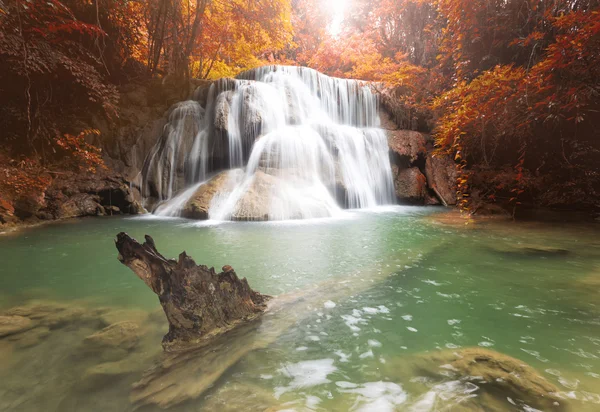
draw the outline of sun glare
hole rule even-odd
[[[326,2],[326,6],[331,14],[332,18],[331,22],[328,28],[328,30],[333,36],[337,36],[341,32],[342,24],[347,6],[350,0],[322,0]]]

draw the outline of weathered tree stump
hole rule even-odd
[[[169,332],[164,336],[162,344],[165,351],[174,351],[202,345],[212,338],[230,330],[241,324],[255,319],[267,309],[266,302],[270,297],[252,290],[245,278],[240,280],[231,266],[223,266],[223,272],[217,274],[214,269],[203,265],[198,265],[183,251],[178,260],[166,259],[157,250],[153,239],[147,234],[143,245],[123,232],[117,235],[116,246],[119,252],[118,260],[127,266],[157,294],[169,324]]]

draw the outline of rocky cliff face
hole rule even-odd
[[[124,214],[136,214],[145,213],[144,209],[134,197],[130,190],[129,183],[119,174],[107,171],[100,171],[96,174],[65,172],[55,175],[50,185],[40,197],[20,196],[12,202],[0,201],[0,229],[17,226],[23,224],[33,224],[53,220],[89,216],[106,216]]]
[[[200,111],[209,106],[210,86],[215,83],[222,91],[213,107],[216,113],[205,113],[215,119],[210,132],[216,136],[209,140],[212,156],[207,165],[212,170],[222,170],[238,160],[227,154],[227,136],[229,132],[233,92],[227,93],[236,81],[232,79],[222,79],[217,82],[194,80],[182,87],[158,80],[146,85],[130,85],[121,89],[121,103],[116,121],[110,123],[92,113],[85,126],[99,129],[101,133],[93,143],[102,148],[109,171],[90,174],[59,173],[53,176],[53,181],[42,198],[12,202],[0,202],[0,227],[22,223],[85,216],[110,215],[125,213],[143,213],[141,173],[153,151],[160,151],[156,156],[166,156],[173,147],[166,144],[157,148],[156,143],[173,133],[171,120],[195,108],[180,102],[192,96]],[[380,114],[383,129],[387,136],[395,193],[399,203],[422,205],[439,204],[452,205],[456,203],[455,185],[456,175],[454,162],[450,159],[432,156],[433,141],[427,134],[401,128],[417,126],[401,116],[403,108],[394,106],[392,97],[382,92]],[[206,219],[211,202],[219,193],[226,179],[221,177],[205,188],[188,204],[183,213],[186,217]],[[233,217],[237,220],[257,220],[255,214],[259,212],[258,220],[268,219],[268,214],[259,211],[266,201],[257,198],[264,184],[248,194]],[[177,182],[164,182],[159,179],[150,180],[153,184],[162,186],[161,190],[154,188],[155,195],[170,184],[175,192],[185,185],[184,179],[186,164],[167,163],[165,167],[173,168]],[[347,189],[337,172],[333,183],[338,203],[346,207]],[[261,118],[258,112],[256,116],[244,116],[250,123],[241,127],[260,135]],[[249,91],[241,102],[247,112],[262,105]],[[242,145],[239,161],[248,157],[250,148]],[[194,147],[175,147],[188,152],[199,149]],[[300,115],[297,111],[290,110],[291,121]],[[199,128],[193,122],[186,126],[189,130]],[[225,142],[220,150],[217,142]]]
[[[446,206],[456,205],[456,180],[457,176],[454,162],[450,158],[441,156],[433,156],[433,141],[429,135],[417,131],[401,129],[393,119],[389,107],[384,104],[380,112],[382,126],[386,131],[390,153],[395,190],[398,201],[402,204],[429,205],[442,204]]]

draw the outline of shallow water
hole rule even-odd
[[[86,309],[86,320],[52,326],[48,334],[28,346],[7,338],[0,339],[0,411],[134,410],[130,398],[131,387],[161,356],[160,338],[167,331],[156,296],[128,269],[117,261],[113,238],[122,230],[139,239],[150,233],[163,256],[174,257],[184,249],[196,262],[217,267],[229,264],[257,290],[272,295],[295,293],[323,284],[293,306],[294,320],[273,320],[283,326],[270,342],[246,353],[202,395],[169,408],[176,411],[217,410],[445,410],[480,410],[469,396],[478,397],[480,390],[452,377],[433,382],[407,366],[416,354],[481,346],[525,361],[558,388],[560,397],[569,399],[572,410],[596,410],[600,409],[600,243],[598,225],[559,225],[500,223],[440,223],[441,209],[393,207],[374,211],[348,212],[345,218],[296,222],[211,224],[149,217],[89,219],[50,225],[0,237],[0,311],[33,301],[57,301]],[[127,354],[85,350],[84,339],[106,325],[93,317],[105,316],[114,321],[130,319],[143,326],[139,344]],[[120,373],[92,374],[94,366],[127,360]],[[259,342],[264,333],[259,330],[247,340]],[[502,408],[517,409],[507,398]],[[156,410],[151,405],[140,410]]]

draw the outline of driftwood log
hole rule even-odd
[[[178,260],[166,259],[157,250],[153,239],[146,234],[144,245],[122,232],[117,235],[116,246],[119,252],[118,260],[131,269],[158,297],[169,323],[169,332],[164,336],[162,344],[165,351],[175,351],[203,345],[211,339],[261,315],[267,308],[266,302],[270,297],[252,290],[245,278],[240,280],[231,266],[224,266],[221,273],[217,274],[213,268],[196,264],[193,259],[184,252],[180,254]]]
[[[262,307],[269,306],[264,316],[255,315],[257,321],[236,323],[239,327],[221,328],[227,334],[220,334],[212,339],[206,339],[199,345],[192,345],[191,350],[164,352],[132,387],[130,399],[135,409],[147,406],[155,406],[166,409],[200,397],[215,385],[228,370],[253,351],[267,348],[289,329],[323,309],[325,302],[329,300],[337,301],[344,300],[374,286],[388,277],[390,273],[378,269],[371,272],[358,272],[341,278],[331,278],[296,291],[277,296],[256,306]],[[149,251],[137,252],[143,255],[150,253],[163,259],[154,247],[154,241],[147,239]],[[428,252],[434,257],[448,246],[443,241]],[[427,260],[415,251],[413,256],[406,256],[404,263],[408,264],[418,259]],[[137,244],[136,248],[144,247],[131,239],[126,241],[131,246]],[[148,269],[135,269],[131,268],[137,273],[147,273]],[[139,261],[132,258],[131,263]]]

